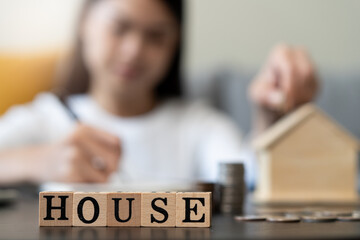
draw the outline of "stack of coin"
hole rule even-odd
[[[220,212],[228,214],[242,214],[243,208],[244,198],[245,192],[244,169],[244,165],[241,163],[220,163],[219,169],[218,182],[218,186],[220,194]]]
[[[213,213],[217,213],[219,209],[219,194],[218,192],[215,184],[210,182],[197,182],[194,190],[197,192],[211,192],[212,194],[212,209]]]

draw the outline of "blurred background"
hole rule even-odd
[[[360,97],[360,1],[356,0],[270,0],[188,0],[187,5],[187,39],[184,63],[184,72],[187,77],[187,90],[189,98],[204,98],[233,117],[242,129],[248,131],[250,124],[250,107],[246,98],[246,87],[256,72],[260,69],[272,47],[278,43],[285,43],[304,46],[309,50],[323,80],[323,90],[317,102],[327,112],[353,133],[360,137],[359,111]],[[71,45],[77,19],[82,0],[0,0],[0,115],[12,105],[26,102],[32,99],[36,93],[50,89],[53,84],[54,74],[59,71],[59,61]],[[220,81],[227,84],[216,84]]]

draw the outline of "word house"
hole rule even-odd
[[[97,226],[120,227],[210,227],[211,223],[211,192],[148,192],[144,193],[134,192],[115,192],[97,193],[93,192],[89,193],[81,192],[40,192],[39,197],[39,226],[79,226],[88,227]]]

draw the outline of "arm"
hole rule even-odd
[[[39,183],[49,181],[74,182],[104,182],[107,178],[117,167],[120,154],[120,146],[119,139],[115,136],[103,131],[79,124],[75,126],[59,103],[57,98],[50,94],[40,94],[32,103],[13,108],[0,118],[0,185],[11,184],[21,182],[30,182]]]
[[[108,178],[117,168],[120,155],[120,143],[118,138],[100,130],[89,127],[83,125],[79,125],[74,132],[63,141],[53,144],[47,144],[36,146],[24,147],[11,150],[5,150],[0,153],[0,185],[12,184],[22,182],[27,182],[40,183],[48,181],[73,182],[106,182]]]

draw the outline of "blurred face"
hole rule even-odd
[[[163,3],[159,0],[100,0],[91,7],[84,20],[82,35],[84,58],[86,64],[90,72],[93,86],[107,94],[112,93],[133,96],[140,94],[146,94],[153,91],[167,72],[172,62],[178,42],[178,26],[175,18]]]

